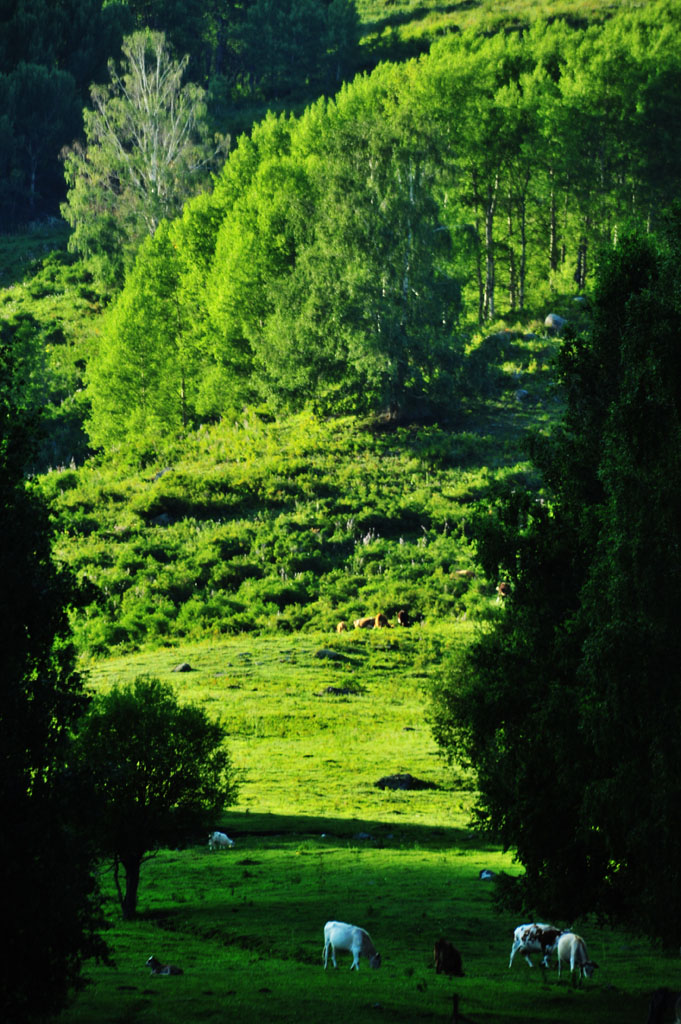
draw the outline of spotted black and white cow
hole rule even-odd
[[[530,967],[534,966],[530,958],[529,953],[542,953],[542,966],[549,967],[549,958],[562,934],[561,930],[551,925],[543,923],[531,923],[518,926],[514,931],[509,964],[509,969],[517,952],[521,952]]]

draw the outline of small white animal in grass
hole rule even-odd
[[[214,850],[231,848],[235,845],[233,840],[224,833],[219,831],[215,831],[209,835],[208,842],[209,849]]]
[[[560,976],[562,963],[569,963],[571,974],[577,967],[577,976],[591,978],[598,965],[589,958],[585,942],[581,937],[571,932],[566,932],[560,936],[557,946],[558,974]]]

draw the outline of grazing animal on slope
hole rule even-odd
[[[362,955],[368,957],[371,968],[378,969],[381,965],[381,955],[377,952],[369,935],[365,930],[357,926],[332,920],[327,922],[324,927],[324,946],[323,953],[325,970],[327,968],[328,952],[330,946],[333,966],[337,967],[335,953],[336,949],[352,952],[353,959],[350,969],[359,969],[359,960]]]
[[[555,946],[561,934],[561,930],[551,925],[542,923],[532,923],[517,926],[514,931],[509,963],[510,968],[516,953],[520,951],[530,967],[534,966],[528,953],[542,953],[542,966],[549,967],[549,957]]]
[[[434,948],[434,957],[435,969],[437,974],[443,973],[452,976],[462,977],[464,974],[462,967],[462,963],[461,954],[447,939],[441,938],[435,941]]]
[[[220,849],[225,849],[234,847],[234,841],[223,832],[215,831],[209,835],[208,842],[209,849],[213,850]]]
[[[406,627],[410,626],[411,622],[408,612],[404,609],[400,609],[397,613],[397,621],[399,626]]]
[[[681,1024],[681,993],[666,987],[662,987],[655,990],[652,994],[649,1007],[649,1012],[646,1024],[664,1024],[672,1019],[671,1014],[675,1014],[674,1024]]]
[[[340,633],[347,630],[347,624],[344,620],[340,620],[342,621],[339,621],[336,627],[336,632]]]
[[[373,628],[375,625],[376,616],[366,616],[354,620],[354,628]]]
[[[179,967],[171,964],[167,964],[163,965],[155,956],[150,956],[145,965],[149,967],[152,975],[162,975],[166,976],[171,975],[179,975],[183,974],[183,970]]]
[[[585,942],[581,937],[571,932],[565,932],[560,937],[557,945],[558,975],[560,976],[562,962],[569,963],[571,974],[577,968],[579,977],[591,978],[598,965],[589,959]],[[573,973],[573,981],[577,979]]]

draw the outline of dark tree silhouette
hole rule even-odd
[[[678,943],[678,921],[681,910],[681,760],[677,754],[681,718],[681,643],[676,596],[681,574],[681,218],[675,217],[662,237],[629,237],[609,255],[600,271],[592,331],[565,344],[560,364],[568,401],[566,419],[550,438],[534,442],[534,457],[547,483],[544,498],[517,490],[481,510],[477,528],[480,557],[488,572],[501,572],[513,585],[497,623],[446,675],[435,694],[434,723],[437,738],[452,753],[465,756],[478,772],[480,819],[516,851],[526,873],[504,882],[504,895],[527,910],[569,919],[592,910],[670,944]]]
[[[123,917],[128,920],[136,915],[141,863],[163,845],[177,844],[198,831],[206,829],[236,796],[238,778],[224,744],[225,729],[219,722],[210,720],[201,707],[179,704],[172,687],[153,678],[140,677],[128,686],[116,686],[108,693],[95,698],[93,706],[78,735],[77,746],[82,768],[95,789],[95,822],[102,852],[112,858]],[[119,883],[119,866],[124,868],[125,885]]]
[[[78,787],[68,770],[69,732],[86,703],[81,678],[76,671],[66,611],[73,595],[70,577],[56,568],[51,557],[49,515],[23,476],[31,455],[35,425],[21,403],[22,384],[6,343],[0,349],[0,646],[4,657],[0,684],[2,725],[0,732],[0,886],[3,896],[3,922],[9,939],[0,958],[0,1018],[8,1024],[21,1024],[39,1014],[56,1012],[65,1006],[71,990],[80,984],[83,961],[92,955],[105,956],[105,946],[96,933],[101,921],[94,872],[93,850],[81,830]]]

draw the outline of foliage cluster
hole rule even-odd
[[[210,110],[206,124],[226,135],[235,120],[243,131],[255,117],[264,115],[267,103],[304,102],[333,89],[354,72],[359,26],[354,0],[261,0],[245,4],[231,0],[217,2],[138,0],[12,0],[0,13],[0,225],[2,231],[57,212],[65,188],[59,153],[82,135],[82,112],[92,87],[96,92],[105,78],[107,62],[118,56],[124,36],[147,29],[165,34],[178,60],[188,59],[191,84],[208,92]]]
[[[122,32],[120,3],[107,4],[99,0],[12,0],[0,10],[0,214],[0,230],[5,231],[56,212],[64,190],[63,169],[58,161],[61,147],[75,138],[80,130],[81,111],[90,83],[100,79],[104,72],[107,57],[119,46]]]
[[[591,909],[678,947],[680,831],[675,809],[681,790],[677,741],[681,721],[679,636],[673,593],[680,571],[681,403],[678,331],[681,222],[677,213],[661,238],[639,236],[623,239],[603,267],[596,296],[593,332],[566,342],[560,367],[567,394],[566,420],[535,447],[534,458],[547,486],[545,503],[521,487],[482,510],[476,533],[480,560],[489,573],[499,569],[511,582],[512,593],[504,617],[459,660],[437,689],[436,729],[445,748],[469,759],[479,776],[481,819],[515,849],[526,871],[508,894],[526,909],[572,916]]]
[[[218,155],[223,156],[229,139],[210,139],[206,113],[205,90],[193,82],[182,83],[188,60],[174,61],[163,33],[146,30],[125,37],[122,44],[123,61],[120,69],[109,61],[109,83],[90,87],[91,105],[83,114],[86,145],[75,144],[64,151],[65,177],[70,187],[66,203],[61,208],[63,216],[73,228],[68,247],[88,258],[88,263],[105,285],[115,284],[143,237],[154,233],[160,221],[180,214],[183,201],[203,188]]]
[[[583,21],[609,17],[612,5],[606,0],[527,0],[525,4],[475,3],[443,5],[437,0],[395,0],[388,11],[369,0],[285,0],[242,3],[237,0],[171,0],[13,0],[0,11],[0,92],[3,113],[0,123],[0,230],[7,230],[57,211],[64,194],[63,170],[58,157],[63,146],[70,146],[81,134],[80,112],[88,101],[90,86],[105,81],[107,60],[118,57],[124,35],[147,29],[164,33],[178,58],[189,57],[189,79],[208,91],[210,130],[236,135],[263,117],[267,109],[298,108],[323,93],[331,94],[357,70],[370,69],[382,60],[399,60],[425,51],[439,34],[473,26],[485,33],[528,22],[539,16],[575,16]]]
[[[355,0],[362,27],[360,58],[362,68],[373,67],[380,60],[401,61],[427,52],[434,41],[446,34],[472,29],[481,34],[488,35],[498,32],[515,32],[539,19],[551,21],[561,19],[578,28],[602,23],[623,7],[643,6],[639,4],[613,3],[601,0],[468,0],[464,3],[458,2],[443,3],[439,0],[392,0],[388,5],[381,0]]]
[[[583,290],[599,248],[620,235],[628,219],[650,222],[667,206],[679,186],[679,9],[661,1],[584,31],[538,21],[524,33],[484,37],[469,32],[441,40],[420,61],[383,66],[343,88],[333,101],[319,101],[298,118],[270,115],[234,148],[212,192],[187,203],[181,218],[162,226],[143,246],[122,293],[107,319],[103,342],[88,374],[92,413],[88,428],[94,445],[107,448],[145,436],[149,443],[215,417],[238,415],[244,404],[264,401],[272,412],[312,406],[323,413],[400,410],[408,420],[426,411],[442,419],[470,386],[459,324],[462,287],[467,317],[492,322],[502,301],[514,316],[546,300],[551,288]]]
[[[1,247],[8,258],[26,266],[26,280],[0,291],[0,342],[13,351],[23,402],[34,415],[35,434],[30,469],[34,471],[82,461],[89,449],[83,423],[89,409],[84,389],[84,371],[97,336],[97,326],[102,300],[89,272],[80,263],[59,248],[64,236],[57,230],[15,236],[12,244]],[[51,247],[53,251],[47,257],[42,254]]]

